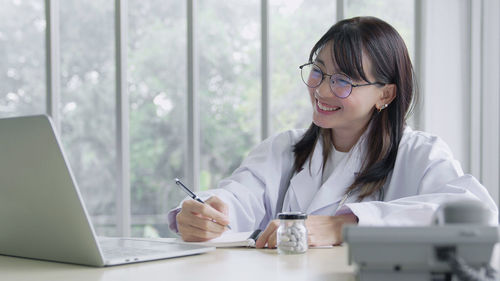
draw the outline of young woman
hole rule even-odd
[[[487,206],[491,214],[490,224],[497,224],[498,209],[485,188],[470,175],[464,175],[459,163],[454,159],[449,148],[440,138],[418,131],[414,131],[406,125],[407,114],[415,99],[414,74],[406,46],[397,31],[384,21],[371,17],[358,17],[341,21],[329,29],[311,50],[308,62],[300,67],[303,81],[307,86],[312,107],[312,123],[307,130],[290,130],[269,138],[256,147],[230,177],[221,181],[218,188],[198,195],[207,201],[203,204],[193,200],[185,200],[180,208],[172,210],[168,217],[170,228],[180,234],[185,241],[204,241],[221,235],[229,224],[233,231],[249,231],[259,228],[265,230],[257,241],[257,247],[276,247],[277,214],[283,211],[302,211],[309,215],[306,223],[310,245],[332,245],[342,242],[341,229],[344,224],[377,225],[429,225],[434,212],[442,203],[452,200],[469,199],[479,200]]]

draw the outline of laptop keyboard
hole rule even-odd
[[[117,247],[119,248],[111,247],[102,247],[103,255],[107,258],[133,257],[140,256],[146,256],[164,253],[164,251],[162,251],[151,249],[132,248],[130,247]]]
[[[129,244],[133,244],[133,241],[126,241],[126,245],[122,245],[122,243],[118,243],[115,241],[108,241],[104,240],[99,242],[100,246],[104,256],[108,259],[119,258],[124,258],[128,257],[132,258],[137,257],[142,257],[161,254],[165,254],[165,250],[160,250],[152,248],[144,248],[134,247]]]

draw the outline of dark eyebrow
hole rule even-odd
[[[324,64],[324,60],[323,62],[322,60],[317,58],[316,60],[315,58],[315,62],[319,62],[320,63],[324,66],[326,67],[325,62]]]

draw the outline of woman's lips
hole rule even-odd
[[[337,106],[327,105],[329,104],[322,103],[317,99],[316,98],[316,103],[319,110],[326,112],[333,112],[337,111],[341,109],[341,107]]]

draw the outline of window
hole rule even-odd
[[[186,106],[186,9],[184,1],[165,1],[159,0],[151,1],[129,0],[128,49],[128,72],[130,104],[130,163],[132,230],[132,236],[152,236],[167,235],[168,229],[165,224],[165,213],[177,204],[185,196],[175,188],[174,177],[182,178],[186,176],[184,169],[185,150]]]
[[[21,115],[40,114],[45,111],[45,52],[44,43],[46,22],[44,16],[44,2],[39,0],[19,1],[6,1],[1,1],[0,18],[0,66],[0,117],[7,117]]]
[[[214,188],[219,181],[237,168],[248,151],[260,141],[260,94],[261,90],[260,75],[260,55],[260,2],[256,0],[239,1],[237,6],[230,1],[204,0],[195,2],[199,3],[197,10],[198,16],[198,48],[200,115],[201,145],[200,168],[200,189]]]
[[[114,47],[114,24],[113,20],[114,6],[112,2],[103,0],[89,1],[68,0],[60,2],[60,19],[61,97],[59,110],[61,121],[61,130],[62,142],[69,161],[87,208],[91,216],[97,232],[108,235],[116,235],[115,217],[116,213],[116,199],[117,179],[115,128],[115,101],[114,94],[115,90]]]
[[[310,51],[315,43],[331,26],[335,22],[336,14],[335,1],[320,0],[312,1],[296,1],[274,0],[270,2],[270,27],[271,95],[272,131],[276,133],[284,130],[296,128],[307,128],[311,122],[311,107],[307,89],[301,79],[298,66],[308,61]]]
[[[189,178],[192,173],[185,164],[189,149],[186,145],[188,107],[187,88],[188,65],[187,48],[189,41],[187,34],[188,21],[194,20],[196,28],[199,118],[200,147],[194,150],[200,153],[199,189],[215,188],[218,181],[232,172],[250,150],[262,140],[261,126],[268,121],[271,134],[288,129],[306,127],[310,124],[311,107],[305,87],[301,81],[298,66],[307,60],[312,46],[336,20],[338,3],[345,8],[340,12],[347,17],[369,14],[379,16],[395,26],[408,44],[411,54],[414,47],[414,0],[380,2],[371,0],[341,1],[313,0],[244,0],[237,4],[214,0],[193,1],[196,11],[194,19],[187,16],[186,1],[159,1],[125,0],[129,10],[124,16],[127,20],[127,62],[129,103],[130,177],[130,203],[131,236],[170,236],[165,214],[185,196],[174,184],[174,177]],[[117,225],[118,210],[119,170],[117,163],[117,122],[115,37],[117,12],[113,1],[98,0],[94,1],[67,0],[59,1],[60,63],[60,97],[58,110],[61,121],[60,133],[72,168],[97,232],[102,235],[121,235]],[[46,21],[44,11],[48,1],[24,0],[2,0],[0,37],[0,117],[46,112],[45,43]],[[262,55],[265,51],[269,55],[270,107],[270,120],[262,120]],[[262,4],[267,4],[269,39],[269,48],[262,50]]]

